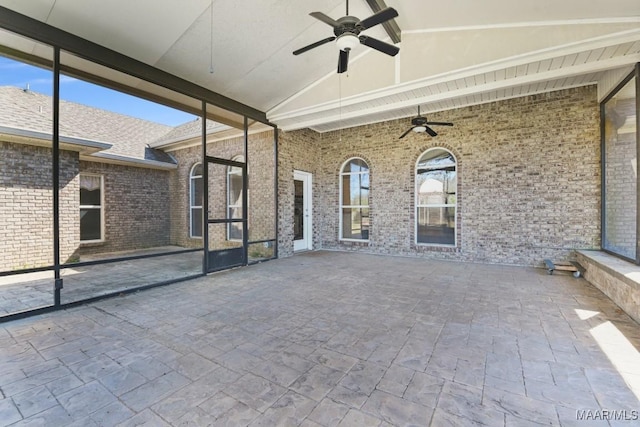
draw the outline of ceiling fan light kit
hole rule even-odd
[[[362,44],[369,47],[391,56],[395,56],[399,51],[398,47],[365,35],[360,35],[361,32],[376,25],[383,23],[398,16],[397,11],[390,7],[383,9],[367,18],[363,20],[349,15],[349,2],[347,0],[346,5],[346,15],[336,20],[335,20],[321,12],[313,12],[309,15],[333,27],[334,36],[328,37],[299,49],[293,52],[294,55],[298,55],[330,42],[335,41],[339,50],[338,73],[343,73],[347,71],[349,54],[350,51],[359,44]]]
[[[357,36],[351,33],[346,33],[339,36],[336,40],[336,45],[339,50],[350,50],[356,47],[360,42]]]

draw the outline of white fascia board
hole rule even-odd
[[[80,160],[102,163],[116,164],[120,165],[163,170],[173,170],[178,168],[177,164],[162,162],[151,160],[141,159],[109,153],[100,152],[89,155],[81,155]]]
[[[294,121],[289,124],[283,123],[279,125],[280,129],[287,131],[304,128],[312,128],[320,124],[356,118],[386,111],[410,107],[420,104],[424,104],[471,95],[489,92],[502,89],[558,79],[564,77],[570,77],[583,74],[599,72],[617,68],[640,61],[640,54],[612,58],[608,60],[592,62],[566,68],[553,70],[541,73],[536,73],[484,84],[422,97],[413,97],[404,101],[389,103],[369,108],[363,108],[356,111],[340,113],[337,109],[330,112],[326,116],[309,120]]]
[[[25,129],[14,128],[12,127],[0,126],[0,134],[16,137],[14,142],[31,143],[40,146],[49,146],[52,142],[52,135],[49,133]],[[86,153],[93,153],[111,148],[112,144],[103,142],[64,136],[59,136],[59,142],[65,145],[65,149]]]
[[[301,116],[323,112],[333,109],[366,102],[394,95],[403,92],[411,91],[434,85],[511,67],[573,54],[577,54],[585,51],[598,49],[630,42],[634,42],[640,39],[640,29],[633,29],[558,46],[547,48],[494,61],[432,76],[344,98],[340,100],[335,100],[279,114],[272,113],[281,108],[283,104],[279,105],[267,112],[267,118],[280,126],[279,121],[295,118]]]

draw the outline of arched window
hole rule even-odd
[[[203,171],[201,163],[196,163],[192,168],[190,172],[190,176],[189,180],[190,188],[190,237],[195,238],[202,238],[202,212],[203,190],[203,176],[202,178]]]
[[[365,161],[359,158],[351,158],[343,164],[340,174],[340,240],[368,240],[370,228],[370,210],[369,205],[370,183],[370,176],[369,167]]]
[[[416,207],[415,217],[416,221],[416,244],[444,245],[456,246],[456,212],[457,202],[456,198],[457,176],[456,160],[452,153],[443,148],[432,148],[423,153],[416,165],[416,177],[415,181]]]
[[[227,219],[238,219],[242,218],[242,209],[243,181],[242,168],[234,166],[229,166],[227,170]],[[243,234],[242,223],[227,223],[227,240],[242,240]],[[244,156],[240,155],[231,159],[234,161],[244,163]]]

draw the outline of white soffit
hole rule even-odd
[[[595,76],[600,72],[618,68],[640,61],[640,28],[637,22],[614,22],[609,24],[593,23],[524,26],[480,29],[471,33],[467,30],[404,34],[395,74],[396,84],[367,91],[351,96],[335,97],[337,80],[330,76],[300,92],[268,112],[268,118],[285,130],[308,127],[317,130],[369,123],[376,117],[382,120],[394,118],[400,109],[421,104],[432,104],[448,99],[462,99],[474,94],[485,94],[485,99],[494,100],[501,89],[523,87],[519,92],[523,94],[530,93],[530,85],[563,78],[563,84],[554,83],[552,90],[594,83],[577,77],[587,75]],[[443,35],[455,41],[462,53],[455,56],[455,49],[449,52],[449,42],[443,40],[438,44],[430,44],[429,37]],[[354,68],[349,74],[349,79],[364,80],[373,68],[373,64],[359,68],[367,72],[360,73]],[[447,109],[469,104],[459,101],[448,104]],[[365,55],[359,60],[364,64],[370,60],[371,55]],[[428,56],[424,44],[432,46]],[[472,50],[465,51],[465,44],[472,45]],[[384,118],[384,111],[390,112],[388,117]],[[501,38],[510,42],[499,43]],[[527,39],[536,36],[535,42]]]
[[[191,25],[209,6],[210,0],[192,0],[179,2],[179,7],[175,7],[177,2],[164,0],[140,0],[118,1],[90,0],[56,0],[46,23],[72,33],[149,64],[155,63]]]

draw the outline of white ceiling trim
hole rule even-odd
[[[483,104],[497,100],[506,100],[550,92],[551,90],[546,89],[528,90],[522,90],[512,95],[502,96],[498,96],[497,91],[482,92],[474,95],[488,95],[489,100],[468,101],[469,96],[446,100],[451,101],[449,106],[444,107],[432,108],[430,104],[421,104],[421,114],[428,114]],[[364,126],[391,120],[400,120],[404,118],[412,117],[416,116],[417,111],[413,111],[409,114],[401,110],[388,111],[390,116],[382,120],[378,119],[371,120],[366,116],[359,118],[362,120],[353,121],[347,124],[344,120],[324,123],[309,128],[319,133],[324,133],[338,130],[347,127]],[[554,89],[552,91],[564,90],[596,84],[595,80],[582,83],[565,85]],[[526,86],[519,87],[526,89]]]
[[[404,101],[384,103],[378,106],[364,107],[348,112],[338,110],[329,112],[325,115],[307,120],[299,120],[288,123],[284,122],[278,126],[284,130],[291,130],[303,128],[311,128],[329,122],[335,122],[353,119],[373,114],[389,111],[450,99],[460,98],[466,96],[493,92],[502,89],[517,87],[547,81],[577,76],[583,74],[600,72],[621,67],[627,65],[631,62],[640,62],[640,54],[635,54],[622,57],[615,57],[607,60],[597,61],[559,69],[525,75],[458,89],[421,97],[410,97]]]
[[[613,24],[640,23],[640,16],[636,17],[599,18],[564,20],[536,21],[531,21],[512,23],[490,24],[482,25],[446,27],[402,31],[402,34],[418,34],[444,32],[457,31],[472,31],[492,29],[500,29],[517,28],[551,26],[579,25],[602,24]]]
[[[461,69],[454,72],[449,72],[385,88],[367,92],[338,100],[334,100],[316,105],[278,114],[274,112],[286,107],[287,100],[266,113],[269,120],[280,125],[282,121],[298,118],[302,116],[326,112],[335,108],[364,103],[410,91],[417,90],[422,88],[499,70],[584,52],[637,41],[640,36],[640,29],[633,29],[581,41],[539,50]],[[310,88],[306,88],[295,96],[300,96]],[[599,61],[594,61],[587,64],[595,64]],[[631,60],[627,58],[625,65]]]

